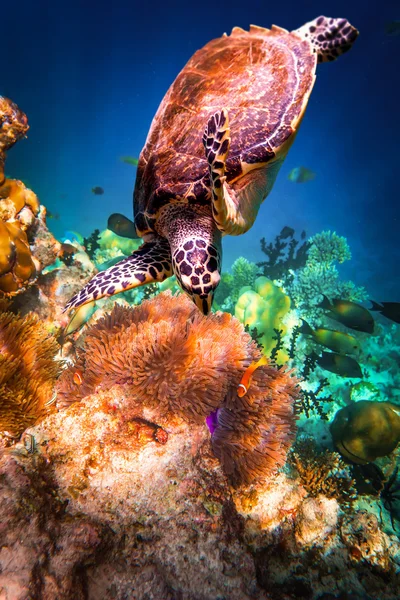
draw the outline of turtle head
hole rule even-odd
[[[168,239],[171,249],[173,271],[181,288],[188,294],[202,313],[206,315],[210,312],[215,291],[219,283],[222,254],[221,245],[221,234],[215,224],[209,207],[204,207],[176,204],[165,207],[164,213],[158,220],[158,231]]]

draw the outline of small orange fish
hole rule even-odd
[[[76,385],[82,385],[83,381],[82,373],[79,371],[75,371],[73,375],[73,380]]]
[[[237,396],[242,397],[247,393],[252,380],[253,375],[257,368],[264,365],[268,364],[268,359],[265,355],[257,361],[252,363],[246,370],[242,377],[237,389]]]

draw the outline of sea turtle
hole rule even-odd
[[[107,270],[99,273],[67,303],[65,310],[151,282],[159,282],[175,274],[179,284],[205,315],[210,311],[215,290],[220,280],[222,235],[239,235],[251,229],[261,204],[270,191],[301,122],[314,83],[317,62],[331,61],[350,49],[359,32],[346,20],[321,16],[292,32],[276,26],[268,29],[250,25],[249,31],[235,27],[230,34],[211,41],[195,53],[169,88],[154,118],[144,147],[140,155],[134,194],[134,218],[137,234],[144,239],[143,245],[130,256]]]

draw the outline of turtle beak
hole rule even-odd
[[[207,297],[200,297],[200,295],[196,294],[190,294],[191,297],[194,302],[199,310],[205,315],[208,315],[211,310],[214,294],[214,290],[207,295]],[[204,296],[203,293],[202,296]]]

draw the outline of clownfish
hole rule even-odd
[[[246,370],[242,377],[237,389],[237,396],[242,397],[247,393],[252,380],[253,375],[257,368],[264,365],[268,364],[268,359],[265,355],[260,359],[250,364],[250,365]]]
[[[82,375],[80,371],[75,371],[73,375],[73,380],[76,385],[82,385],[83,381],[83,379]]]

